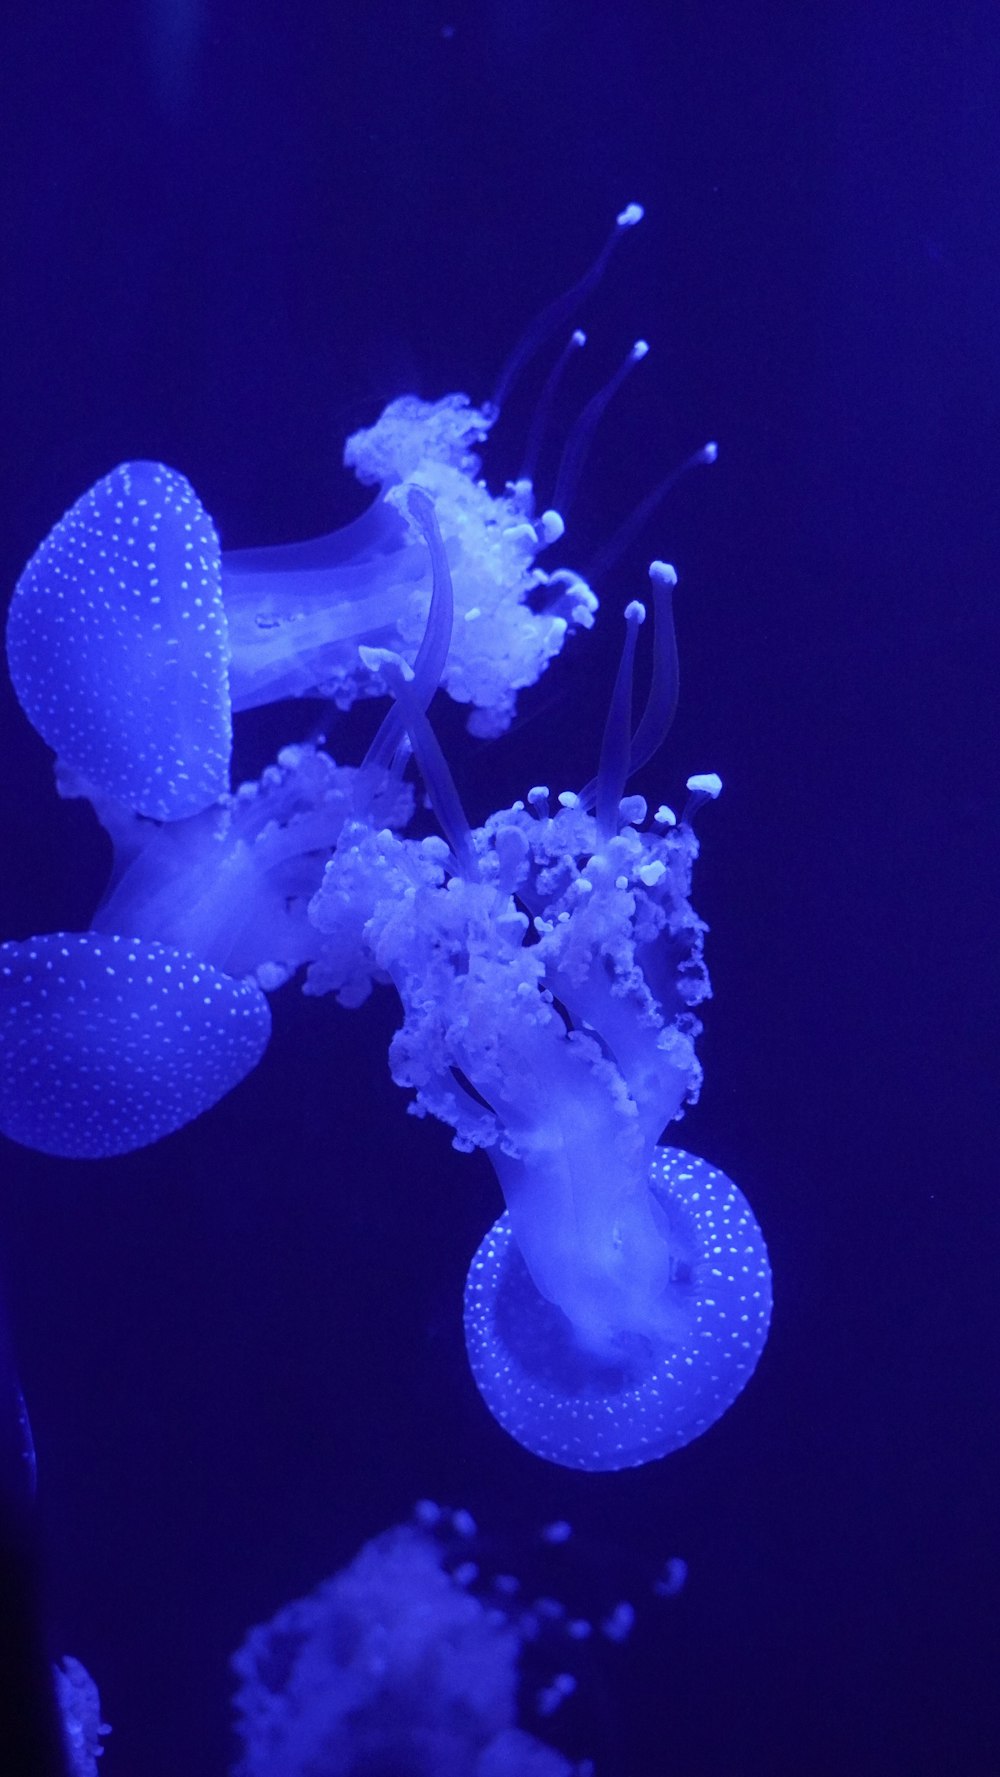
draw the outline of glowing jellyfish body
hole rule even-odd
[[[615,1470],[669,1455],[709,1428],[731,1405],[754,1370],[767,1336],[771,1304],[770,1271],[762,1235],[747,1201],[732,1181],[702,1160],[675,1149],[656,1150],[649,1187],[678,1255],[669,1288],[684,1316],[674,1334],[659,1341],[624,1330],[615,1349],[602,1356],[581,1348],[564,1313],[539,1293],[518,1248],[508,1214],[500,1218],[481,1243],[469,1271],[465,1295],[465,1340],[476,1384],[499,1423],[523,1446],[550,1461],[586,1470]]]
[[[159,1140],[213,1105],[250,1072],[263,1054],[270,1032],[270,1012],[264,995],[253,981],[236,981],[208,964],[163,945],[91,933],[57,933],[0,946],[0,1127],[15,1141],[53,1155],[101,1159]]]

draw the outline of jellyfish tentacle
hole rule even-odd
[[[452,579],[433,502],[420,487],[410,486],[406,490],[406,505],[430,552],[432,571],[432,589],[426,624],[409,679],[409,697],[412,707],[426,710],[439,686],[450,646],[454,622],[454,600]],[[404,737],[406,725],[394,688],[398,680],[393,678],[393,704],[383,720],[369,748],[359,774],[359,784],[368,783],[368,773],[374,775],[389,770]],[[361,648],[363,662],[374,672],[400,658],[394,651]]]
[[[544,383],[533,414],[522,457],[518,479],[534,485],[538,459],[551,417],[556,395],[561,385],[570,360],[586,345],[587,335],[582,329],[575,329],[570,335]]]
[[[627,768],[622,781],[622,790],[630,777],[654,757],[667,738],[676,712],[679,690],[679,669],[673,613],[672,593],[677,581],[676,572],[671,564],[657,560],[650,563],[649,574],[654,614],[653,631],[653,667],[649,690],[641,718],[629,744]],[[598,794],[599,776],[594,776],[579,793],[580,802],[588,811],[594,807]]]
[[[558,470],[552,504],[565,520],[570,511],[597,427],[605,411],[633,369],[646,358],[649,351],[648,341],[642,339],[635,341],[618,368],[585,406],[565,444]]]
[[[713,464],[718,459],[718,444],[714,441],[710,441],[691,454],[650,489],[620,526],[587,564],[587,577],[599,582],[615,567],[635,540],[639,537],[656,510],[679,480],[692,468]]]
[[[626,634],[605,725],[597,782],[597,829],[599,840],[604,844],[618,831],[620,806],[630,768],[633,667],[638,630],[645,620],[645,607],[638,601],[631,601],[625,610]]]
[[[419,697],[414,691],[414,676],[404,661],[389,651],[361,650],[374,670],[380,670],[390,689],[402,724],[423,778],[429,801],[451,850],[456,869],[464,876],[474,878],[478,872],[470,827],[449,766]]]
[[[627,775],[632,776],[656,755],[668,736],[676,713],[679,695],[679,665],[673,614],[673,590],[678,582],[676,572],[671,564],[654,559],[648,570],[654,611],[653,634],[653,669],[647,701],[638,725],[632,737]]]
[[[617,215],[612,229],[599,253],[583,275],[568,289],[552,300],[531,325],[512,351],[499,376],[494,390],[492,409],[501,411],[513,386],[536,353],[561,328],[598,285],[620,240],[643,219],[644,211],[642,204],[630,201]]]

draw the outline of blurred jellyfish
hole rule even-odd
[[[37,1488],[37,1460],[30,1418],[17,1367],[7,1318],[6,1305],[0,1295],[0,1521],[5,1517],[21,1522],[34,1504]]]
[[[64,1746],[68,1768],[68,1777],[97,1777],[97,1759],[105,1752],[100,1740],[112,1730],[101,1719],[100,1701],[96,1684],[80,1661],[68,1655],[54,1670],[56,1697],[63,1724]]]
[[[232,1662],[237,1679],[235,1702],[240,1753],[235,1777],[370,1777],[375,1772],[410,1777],[584,1777],[592,1764],[573,1764],[547,1742],[549,1722],[578,1689],[576,1675],[565,1666],[575,1646],[567,1611],[555,1597],[530,1598],[510,1572],[492,1578],[472,1556],[477,1530],[466,1512],[452,1513],[423,1501],[411,1523],[392,1528],[365,1544],[349,1565],[306,1597],[285,1606],[270,1621],[251,1630]]]

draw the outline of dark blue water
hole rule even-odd
[[[695,904],[711,926],[704,1091],[679,1136],[738,1180],[765,1229],[775,1277],[775,1323],[756,1378],[714,1430],[667,1460],[620,1474],[571,1474],[523,1452],[488,1416],[465,1365],[460,1300],[468,1259],[501,1205],[487,1160],[454,1154],[442,1126],[409,1118],[384,1060],[396,1013],[388,993],[353,1014],[287,990],[274,998],[275,1037],[258,1072],[211,1113],[154,1148],[97,1165],[2,1148],[0,1256],[13,1355],[38,1447],[38,1506],[12,1500],[7,1618],[92,1670],[113,1730],[102,1772],[217,1777],[232,1763],[226,1661],[250,1625],[316,1585],[425,1494],[463,1505],[515,1544],[563,1516],[628,1580],[679,1554],[690,1568],[684,1593],[643,1609],[627,1659],[602,1662],[565,1721],[566,1747],[593,1753],[603,1776],[990,1777],[1000,1770],[997,1702],[996,941],[996,650],[1000,25],[989,5],[843,5],[823,19],[779,4],[717,10],[641,4],[280,5],[147,1],[118,9],[12,8],[2,27],[3,586],[10,587],[46,530],[86,487],[128,456],[158,457],[190,476],[232,549],[307,537],[355,517],[365,500],[339,466],[343,439],[399,393],[487,395],[516,338],[589,261],[622,203],[640,199],[648,216],[589,303],[585,397],[639,335],[653,346],[602,424],[581,482],[573,555],[584,566],[659,477],[711,436],[720,461],[685,478],[600,588],[608,623],[572,642],[491,749],[469,750],[451,708],[439,728],[473,821],[541,782],[578,786],[595,768],[623,607],[656,555],[677,563],[682,702],[667,750],[639,785],[658,801],[694,770],[719,770],[727,791],[704,815]],[[3,683],[3,937],[87,926],[108,858],[86,806],[55,799],[49,757]],[[316,711],[278,709],[238,729],[237,776],[255,773]],[[540,385],[537,371],[514,390],[490,450],[493,479],[516,472]],[[344,756],[361,757],[374,718],[361,708],[343,726]],[[18,1414],[13,1367],[2,1410]]]

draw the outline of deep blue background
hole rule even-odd
[[[7,1146],[0,1157],[0,1268],[37,1440],[52,1642],[87,1661],[115,1728],[106,1777],[219,1777],[228,1760],[226,1657],[248,1625],[315,1583],[425,1492],[515,1531],[565,1513],[624,1565],[682,1553],[691,1581],[677,1604],[646,1612],[628,1662],[610,1660],[591,1735],[605,1777],[997,1776],[998,1530],[995,685],[1000,337],[1000,21],[994,4],[845,0],[835,8],[581,1],[197,0],[83,8],[11,6],[0,29],[3,586],[75,495],[123,457],[158,455],[191,476],[231,547],[306,536],[353,515],[362,500],[338,466],[342,437],[400,391],[487,393],[507,350],[534,313],[586,263],[622,202],[638,197],[649,211],[587,314],[592,340],[575,385],[586,393],[638,333],[654,347],[603,428],[587,473],[571,553],[583,560],[668,466],[714,435],[720,463],[687,479],[604,591],[609,620],[566,652],[502,743],[468,750],[447,711],[441,727],[474,818],[540,780],[573,786],[592,772],[618,631],[613,618],[654,553],[677,561],[683,708],[649,792],[673,798],[689,770],[719,769],[727,795],[705,818],[696,904],[712,923],[705,1093],[679,1138],[733,1172],[765,1225],[775,1269],[776,1324],[754,1385],[712,1434],[667,1462],[617,1477],[577,1477],[537,1463],[494,1426],[467,1376],[459,1326],[463,1270],[498,1201],[487,1160],[453,1155],[444,1129],[412,1121],[384,1066],[392,1001],[352,1014],[287,993],[276,1002],[276,1038],[260,1072],[207,1119],[155,1149],[104,1167],[55,1163]],[[46,753],[3,686],[3,934],[87,924],[106,859],[84,810],[55,801]],[[512,472],[531,409],[528,386],[506,414],[490,468]],[[241,763],[256,768],[289,726],[287,714],[241,734]],[[348,728],[343,750],[364,746],[370,711]]]

